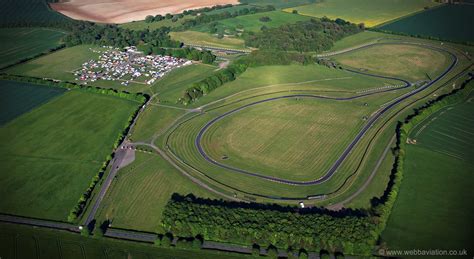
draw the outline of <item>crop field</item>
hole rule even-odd
[[[0,41],[0,68],[10,65],[22,60],[45,52],[59,45],[60,43],[60,39],[65,35],[61,32],[50,29],[32,28],[4,28],[0,30],[0,37],[3,41]]]
[[[370,114],[371,109],[358,103],[341,104],[333,101],[293,98],[275,101],[251,107],[223,119],[210,127],[203,137],[203,147],[210,157],[225,164],[270,176],[295,180],[310,180],[320,177],[326,172],[333,161],[334,153],[340,154],[347,144],[355,135],[364,123],[363,116]]]
[[[472,173],[474,169],[473,158],[473,134],[474,121],[471,116],[474,111],[473,94],[467,101],[454,107],[446,108],[434,114],[412,130],[410,137],[417,140],[416,145],[408,145],[406,155],[404,177],[398,197],[383,237],[389,248],[398,249],[429,249],[435,247],[439,249],[467,249],[472,256],[472,242],[474,234],[469,227],[474,216],[474,207],[470,201],[474,198]]]
[[[428,10],[384,25],[380,27],[380,29],[389,31],[405,33],[411,35],[420,35],[461,42],[474,42],[474,33],[470,26],[464,26],[470,24],[474,24],[474,16],[471,14],[474,13],[474,5],[446,5]]]
[[[334,59],[344,65],[357,69],[366,69],[377,74],[393,76],[397,76],[413,82],[420,80],[429,80],[439,74],[446,66],[448,59],[443,53],[414,45],[388,45],[379,45],[340,55]]]
[[[2,199],[0,203],[0,212],[5,213],[57,220],[65,220],[71,208],[75,206],[76,202],[89,185],[92,177],[97,173],[105,159],[111,152],[114,142],[123,129],[129,117],[137,107],[136,103],[115,97],[84,92],[79,90],[71,90],[58,97],[19,117],[0,128],[0,133],[2,144],[0,151],[1,158],[0,191]]]
[[[220,39],[208,33],[195,31],[185,31],[183,32],[170,32],[169,36],[170,35],[172,39],[183,42],[187,44],[191,44],[219,48],[224,48],[235,49],[239,50],[246,49],[245,44],[243,39],[232,37],[225,37]]]
[[[118,228],[133,229],[151,232],[162,232],[161,225],[161,215],[164,207],[173,193],[179,193],[185,195],[192,193],[197,196],[202,197],[209,197],[210,194],[200,187],[196,185],[183,176],[167,162],[155,154],[147,154],[136,152],[136,160],[131,164],[120,170],[117,178],[113,184],[112,188],[108,195],[104,201],[101,213],[103,220],[108,219],[112,221],[112,225]]]
[[[113,258],[121,259],[134,258],[171,258],[182,259],[195,258],[200,259],[215,258],[219,259],[224,258],[228,259],[241,258],[251,258],[251,256],[241,255],[215,251],[203,250],[188,250],[173,248],[174,249],[157,247],[150,244],[131,242],[121,240],[89,238],[73,233],[21,225],[14,225],[0,222],[0,257],[8,259],[11,258],[74,258],[83,259],[87,258],[92,259]]]
[[[301,14],[316,17],[321,17],[325,16],[332,19],[340,18],[357,24],[359,23],[363,23],[368,27],[372,27],[415,12],[422,11],[426,7],[431,7],[439,4],[429,0],[381,0],[377,1],[365,0],[354,0],[350,1],[340,0],[327,0],[324,1],[308,5],[285,9],[285,11],[291,12],[292,10],[296,10]]]
[[[151,88],[152,93],[158,93],[157,97],[160,103],[173,104],[180,98],[184,90],[191,86],[193,83],[205,78],[212,74],[212,73],[218,68],[210,65],[198,64],[194,64],[192,65],[183,67],[172,71],[161,79],[156,82]]]
[[[233,18],[225,19],[218,22],[217,29],[226,29],[234,30],[238,27],[244,31],[251,31],[256,32],[260,31],[263,26],[270,28],[274,27],[278,27],[285,24],[290,24],[311,19],[311,17],[294,14],[281,11],[274,11],[270,12],[258,13],[255,14],[238,16]],[[202,26],[200,27],[194,28],[199,31],[207,32],[209,31],[208,26]],[[267,17],[270,18],[270,21],[264,22],[259,19],[263,17]]]
[[[64,93],[65,89],[47,87],[10,81],[0,81],[0,87],[2,94],[0,97],[0,101],[2,109],[0,111],[0,127],[12,120],[27,112],[28,112],[39,106]]]
[[[26,21],[31,24],[32,23],[64,22],[70,21],[70,19],[56,12],[52,11],[46,2],[46,0],[39,0],[35,1],[27,0],[2,0],[0,3],[0,25],[15,25],[24,23]]]

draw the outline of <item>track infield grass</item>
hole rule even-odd
[[[119,134],[125,127],[129,117],[137,107],[137,103],[110,96],[89,93],[78,90],[71,90],[43,105],[15,119],[0,129],[2,144],[0,151],[1,156],[0,193],[2,200],[0,204],[0,212],[5,213],[57,220],[65,220],[69,212],[76,204],[79,198],[89,185],[93,176],[97,173],[105,159],[112,151],[113,145]]]
[[[418,46],[399,44],[389,44],[385,45],[377,45],[347,53],[335,56],[334,59],[343,65],[356,69],[366,69],[370,72],[381,75],[385,75],[403,78],[412,82],[420,80],[430,80],[437,77],[447,66],[449,59],[446,55],[437,51]]]
[[[341,153],[349,142],[353,139],[364,123],[363,116],[370,114],[370,109],[361,103],[355,102],[344,103],[333,101],[301,98],[301,99],[292,98],[269,102],[246,108],[221,120],[210,127],[203,137],[202,145],[205,151],[215,160],[221,163],[265,175],[294,180],[308,180],[315,179],[323,175],[334,161],[334,157]]]
[[[27,58],[29,58],[45,52],[60,45],[60,39],[66,34],[52,29],[34,28],[2,28],[0,31],[0,54],[0,68],[13,64]]]
[[[327,0],[322,2],[285,9],[285,11],[292,12],[293,10],[297,10],[299,14],[321,18],[325,16],[332,19],[341,18],[356,24],[363,23],[368,27],[372,27],[416,12],[421,11],[426,7],[432,7],[439,4],[429,0],[380,0],[376,1],[368,0],[353,0],[349,1],[341,0]]]

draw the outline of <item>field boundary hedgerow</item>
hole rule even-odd
[[[73,89],[100,94],[109,95],[130,101],[139,103],[138,104],[135,110],[129,117],[122,130],[117,137],[113,145],[112,150],[115,150],[126,137],[132,123],[138,115],[141,108],[149,99],[149,96],[145,94],[140,94],[130,93],[113,89],[105,89],[97,87],[85,86],[65,81],[61,81],[48,79],[44,79],[32,77],[20,76],[4,74],[0,74],[0,80],[8,80],[29,83],[51,87]],[[69,222],[73,222],[85,211],[86,205],[91,197],[93,191],[105,173],[110,162],[113,158],[113,153],[108,155],[96,175],[94,175],[89,186],[86,191],[82,194],[74,208],[72,208],[67,219]]]

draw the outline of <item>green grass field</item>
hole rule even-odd
[[[151,88],[151,92],[158,93],[157,99],[162,103],[171,104],[175,104],[176,102],[181,96],[185,89],[191,87],[192,83],[196,82],[207,77],[213,73],[217,68],[213,66],[209,65],[201,64],[195,64],[183,67],[172,71],[161,79],[156,82]]]
[[[216,89],[212,92],[191,105],[191,107],[195,107],[238,93],[254,93],[258,91],[272,91],[276,89],[283,88],[287,91],[301,87],[312,90],[350,92],[355,92],[359,90],[373,88],[398,83],[400,83],[396,81],[363,76],[337,69],[331,69],[324,66],[316,65],[309,65],[305,66],[297,65],[277,65],[273,66],[269,66],[251,67],[234,81],[228,83]]]
[[[187,44],[206,46],[218,48],[223,48],[236,49],[240,50],[245,49],[245,44],[243,39],[232,37],[225,37],[220,39],[208,33],[195,31],[184,31],[182,32],[170,32],[169,36],[170,35],[172,39],[183,42]]]
[[[143,113],[142,112],[131,134],[130,138],[134,141],[151,141],[156,136],[163,132],[164,129],[177,119],[177,118],[185,113],[183,110],[176,109],[159,106],[155,106],[155,104],[150,104]]]
[[[0,113],[0,126],[2,126],[8,122],[25,113],[32,110],[37,107],[64,93],[65,89],[46,87],[10,81],[0,81],[0,87],[2,94],[0,97],[1,108]]]
[[[469,100],[452,108],[446,108],[432,115],[411,132],[410,138],[417,139],[417,145],[408,145],[406,153],[405,172],[401,188],[386,229],[383,235],[383,239],[391,249],[467,249],[472,257],[473,250],[472,241],[474,237],[471,226],[474,215],[474,207],[470,201],[474,199],[472,172],[474,171],[473,156],[473,133],[474,121],[471,116],[474,111],[473,95],[471,94]]]
[[[364,23],[367,27],[372,27],[400,17],[408,15],[415,12],[420,11],[426,6],[432,7],[439,4],[433,1],[427,0],[380,0],[376,1],[368,0],[353,0],[349,1],[341,0],[327,0],[318,3],[285,9],[285,11],[291,12],[292,10],[296,10],[301,14],[316,17],[321,17],[325,16],[332,19],[340,18],[355,23]]]
[[[0,30],[0,37],[3,41],[0,41],[0,68],[10,65],[27,58],[46,52],[51,49],[58,46],[60,44],[60,40],[64,35],[64,33],[51,29],[32,28],[4,28]]]
[[[398,77],[413,81],[424,80],[430,80],[430,78],[434,78],[442,72],[446,67],[449,60],[443,53],[417,46],[411,45],[405,45],[392,44],[388,45],[379,45],[340,55],[334,57],[335,60],[344,65],[358,69],[366,69],[371,72],[382,75],[386,75]]]
[[[195,258],[199,259],[218,258],[216,259],[225,258],[229,259],[238,258],[252,258],[249,256],[214,251],[202,250],[185,250],[173,248],[167,248],[155,247],[150,244],[145,244],[113,239],[101,238],[102,239],[84,237],[80,235],[63,231],[52,230],[22,225],[13,225],[5,223],[0,223],[0,257],[7,259],[14,258],[51,258],[92,259],[115,258],[119,259],[134,258],[140,259],[149,258],[169,258],[184,259]]]
[[[324,174],[333,162],[334,153],[341,154],[347,144],[357,133],[364,123],[362,117],[370,114],[372,109],[357,102],[343,103],[332,101],[309,99],[301,99],[297,100],[293,98],[271,102],[247,108],[221,120],[210,128],[203,137],[203,146],[207,153],[215,160],[228,165],[271,176],[294,180],[309,180],[318,178]]]
[[[120,170],[116,179],[109,193],[101,206],[100,216],[103,220],[107,219],[111,220],[113,227],[146,231],[153,232],[163,232],[161,228],[161,215],[164,207],[173,193],[179,193],[185,195],[192,193],[197,196],[202,197],[212,197],[207,191],[196,185],[156,154],[148,154],[136,152],[136,160],[131,164]]]
[[[281,11],[273,11],[271,12],[257,13],[255,14],[238,16],[234,18],[231,18],[219,21],[217,27],[218,29],[227,30],[234,30],[237,28],[241,27],[243,31],[249,31],[258,32],[264,26],[270,28],[274,27],[278,27],[285,24],[291,24],[300,21],[310,20],[310,17],[296,14],[289,13]],[[194,29],[203,32],[208,32],[209,30],[208,25],[203,25]],[[260,17],[269,17],[271,20],[267,22],[260,21]]]
[[[72,71],[79,69],[83,63],[91,59],[97,59],[100,54],[94,53],[90,50],[91,46],[87,45],[80,45],[73,47],[64,49],[42,57],[30,61],[26,63],[15,66],[6,70],[7,73],[12,74],[23,75],[35,77],[44,77],[65,80],[74,81],[75,77]]]
[[[462,42],[474,42],[474,33],[470,26],[462,26],[469,24],[474,24],[474,16],[471,14],[474,13],[474,5],[446,5],[441,7],[431,9],[421,13],[398,20],[392,23],[386,24],[380,27],[380,29],[389,31],[398,32],[414,35],[421,35]]]
[[[110,96],[89,93],[78,90],[71,90],[43,105],[15,119],[0,129],[2,145],[0,149],[1,160],[0,189],[1,200],[0,205],[0,212],[34,217],[61,220],[65,221],[70,209],[74,206],[81,195],[89,186],[92,176],[96,174],[107,156],[111,153],[113,145],[120,132],[124,129],[128,118],[137,107],[137,103]]]
[[[394,37],[398,37],[393,35],[378,32],[368,31],[364,31],[359,33],[345,37],[343,39],[336,41],[330,50],[329,50],[325,52],[330,52],[342,50],[370,43],[376,42],[379,40]]]
[[[53,22],[67,22],[71,19],[63,15],[52,10],[48,5],[46,0],[38,0],[34,1],[28,0],[4,0],[0,2],[0,25],[17,25],[25,23],[32,24],[41,24]]]

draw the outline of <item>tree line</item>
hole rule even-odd
[[[185,15],[189,15],[196,16],[203,13],[209,12],[215,10],[217,10],[229,8],[234,6],[231,4],[227,4],[225,5],[217,5],[210,7],[199,8],[199,9],[184,10],[183,13],[177,14],[172,14],[168,13],[165,15],[161,15],[159,14],[155,16],[151,15],[146,16],[145,21],[147,23],[158,22],[166,19],[171,20],[175,22],[179,19],[183,18]]]
[[[171,56],[179,58],[184,58],[190,60],[199,61],[199,60],[206,64],[211,64],[215,61],[216,57],[211,51],[205,50],[198,50],[194,48],[185,47],[183,48],[162,48],[158,46],[154,46],[150,44],[142,44],[136,47],[146,55],[153,54],[158,55],[162,55]]]
[[[288,24],[275,28],[265,28],[260,32],[248,32],[245,36],[245,45],[265,50],[295,51],[302,52],[319,52],[330,49],[333,45],[335,41],[339,40],[346,36],[354,34],[363,30],[363,25],[356,25],[338,18],[334,21],[324,17],[320,19],[311,19],[307,21],[301,21],[294,24]]]
[[[185,197],[174,194],[172,198],[167,204],[164,211],[162,224],[166,231],[181,237],[193,237],[201,234],[205,240],[238,244],[248,246],[254,244],[265,247],[272,247],[284,249],[308,249],[312,251],[316,249],[329,249],[333,251],[346,251],[351,254],[370,254],[377,238],[374,231],[376,222],[374,218],[357,211],[348,210],[336,213],[318,209],[295,210],[295,208],[275,205],[252,204],[201,199],[190,196]]]

